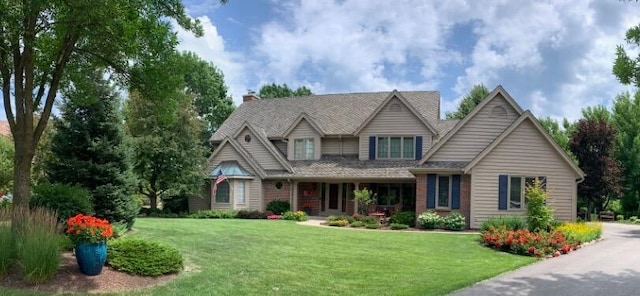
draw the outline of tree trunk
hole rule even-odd
[[[148,196],[150,200],[150,209],[152,210],[156,210],[157,208],[157,200],[158,200],[156,192],[150,192]]]
[[[25,147],[24,143],[17,142],[21,139],[16,139],[15,145],[14,176],[13,203],[14,213],[19,213],[21,209],[27,209],[28,207],[30,195],[30,181],[31,163],[33,156],[33,150]],[[25,232],[23,232],[24,224],[24,215],[13,215],[12,222],[12,231],[19,236]]]

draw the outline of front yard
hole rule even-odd
[[[515,268],[534,262],[535,258],[512,255],[492,250],[478,244],[478,235],[425,233],[402,233],[367,231],[346,231],[341,229],[301,226],[289,221],[246,220],[172,219],[145,218],[137,220],[134,233],[130,236],[161,242],[178,248],[184,256],[187,268],[177,279],[159,287],[126,293],[128,295],[341,295],[441,295]],[[33,295],[32,292],[14,291],[0,288],[0,293],[4,295]]]

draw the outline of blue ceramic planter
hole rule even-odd
[[[86,275],[92,276],[100,274],[105,263],[107,255],[107,250],[106,241],[98,243],[80,243],[75,246],[75,252],[78,265],[81,272]]]

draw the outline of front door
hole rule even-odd
[[[328,201],[329,203],[327,208],[330,210],[339,210],[339,185],[337,184],[330,184],[329,187],[329,196]]]
[[[341,184],[333,183],[329,183],[326,190],[325,195],[325,210],[326,214],[336,214],[342,212],[342,203],[341,188]]]

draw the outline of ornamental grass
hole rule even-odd
[[[19,221],[23,224],[20,230],[21,232],[16,240],[17,254],[17,259],[22,270],[23,277],[27,282],[34,283],[41,283],[51,279],[55,275],[60,264],[61,249],[59,242],[59,230],[56,213],[46,208],[41,208],[29,209],[26,207],[13,207],[14,221]]]

